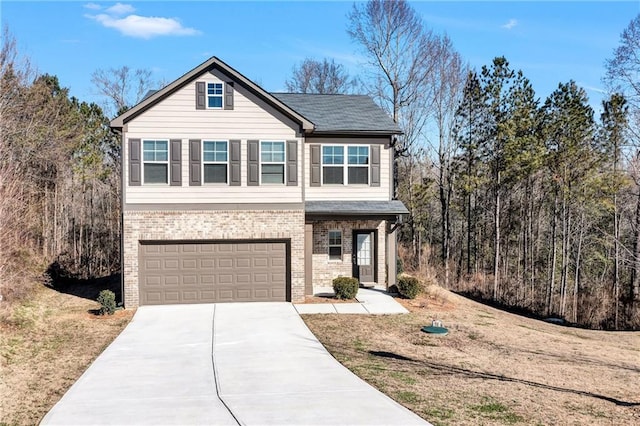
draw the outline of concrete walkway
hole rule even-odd
[[[351,373],[331,356],[308,329],[291,303],[239,303],[235,304],[177,305],[140,308],[129,325],[98,358],[45,417],[42,425],[118,424],[312,425],[352,424],[357,425],[407,425],[428,423],[375,389]]]
[[[324,314],[328,313],[349,314],[404,314],[409,312],[406,309],[385,291],[381,289],[376,289],[360,288],[356,296],[357,303],[320,303],[298,304],[294,305],[299,314]],[[315,294],[332,295],[334,294],[332,287],[319,289]]]

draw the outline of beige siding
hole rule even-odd
[[[125,203],[239,203],[243,202],[261,203],[265,202],[282,203],[302,202],[302,167],[303,139],[297,137],[296,131],[269,113],[236,90],[234,94],[234,110],[195,110],[195,104],[195,80],[131,121],[127,125],[126,138],[155,139],[182,139],[182,186],[154,185],[128,186],[128,167],[125,167],[124,179],[127,184]],[[227,140],[236,139],[241,140],[241,186],[215,185],[189,186],[189,139]],[[273,185],[247,186],[247,141],[252,139],[265,140],[298,140],[298,186]],[[221,82],[215,77],[208,73],[196,81]],[[128,164],[128,144],[125,143],[123,154],[124,165]]]
[[[308,138],[304,147],[305,201],[355,200],[359,201],[366,200],[382,201],[390,199],[390,172],[391,150],[388,142],[382,144],[380,139],[351,139],[347,138],[339,139],[317,138]],[[360,185],[323,185],[319,187],[310,187],[310,166],[311,162],[310,153],[310,144],[333,145],[342,144],[381,144],[380,157],[380,187],[375,187]]]

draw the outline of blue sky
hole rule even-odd
[[[28,56],[40,72],[58,75],[63,86],[70,88],[72,95],[87,101],[100,101],[90,83],[90,75],[95,69],[126,66],[153,70],[154,79],[170,82],[214,54],[270,91],[282,91],[293,66],[305,58],[333,58],[355,75],[360,71],[363,57],[346,33],[347,15],[353,3],[337,1],[239,2],[205,1],[157,2],[47,1],[41,2],[0,0],[0,18],[17,40],[19,53]],[[586,89],[593,106],[599,105],[602,98],[603,63],[618,45],[620,33],[640,11],[640,0],[628,1],[542,1],[532,2],[510,1],[416,1],[411,3],[429,28],[438,33],[447,33],[462,56],[471,66],[479,69],[497,56],[505,55],[514,69],[521,69],[531,81],[538,97],[543,100],[561,83],[572,79]]]

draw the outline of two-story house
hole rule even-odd
[[[302,301],[319,286],[330,286],[334,276],[355,276],[363,283],[396,283],[396,227],[402,215],[408,213],[402,202],[393,199],[392,177],[393,165],[392,139],[401,133],[396,124],[367,96],[269,93],[214,56],[111,121],[111,127],[122,137],[122,257],[124,306],[129,307],[153,304],[196,303],[235,301]]]

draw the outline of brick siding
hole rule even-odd
[[[352,264],[353,230],[372,230],[377,229],[377,283],[382,284],[386,283],[386,261],[385,256],[386,250],[386,222],[377,220],[364,220],[360,221],[313,221],[313,252],[312,256],[313,276],[313,287],[331,287],[333,279],[339,276],[352,276]],[[329,260],[328,235],[330,230],[342,230],[342,260]]]
[[[124,299],[125,307],[132,308],[139,306],[138,270],[139,241],[204,240],[262,239],[286,239],[291,241],[291,292],[292,302],[304,302],[304,210],[263,210],[259,211],[235,210],[232,211],[125,211],[123,215],[124,233],[123,249]]]

